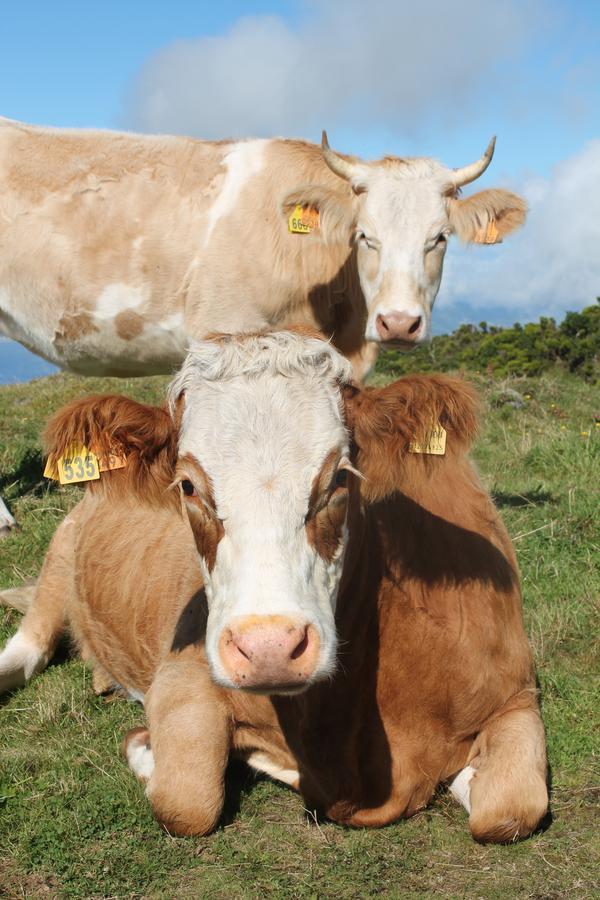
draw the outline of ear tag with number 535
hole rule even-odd
[[[58,471],[58,479],[61,484],[71,484],[100,479],[100,473],[98,457],[84,446],[71,448],[69,453],[58,459],[55,470],[48,462],[44,471],[44,477],[56,479]]]

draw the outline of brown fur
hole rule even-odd
[[[130,340],[138,336],[143,332],[145,323],[143,317],[130,310],[126,310],[116,315],[114,321],[115,328],[118,336],[126,340]]]
[[[217,688],[210,679],[203,647],[207,610],[192,532],[178,505],[165,501],[153,510],[139,501],[140,478],[125,477],[118,492],[91,490],[77,509],[78,525],[74,552],[59,561],[64,585],[54,584],[54,596],[68,596],[68,619],[86,655],[121,685],[144,692],[155,768],[147,789],[157,817],[173,832],[201,834],[214,827],[222,808],[225,765],[230,749],[251,760],[257,750],[277,768],[298,771],[298,785],[308,809],[318,809],[336,821],[357,826],[380,825],[414,813],[430,801],[436,788],[470,762],[476,769],[471,795],[470,827],[477,840],[504,841],[531,833],[547,807],[545,748],[530,653],[523,627],[517,567],[508,535],[466,454],[476,428],[473,390],[464,383],[441,376],[408,377],[382,389],[346,390],[347,418],[355,442],[354,461],[367,478],[349,485],[348,542],[336,613],[341,662],[334,677],[295,697],[261,697]],[[59,414],[49,432],[54,454],[76,439],[99,439],[115,413],[123,427],[108,434],[142,459],[155,459],[157,445],[166,457],[172,440],[163,413],[137,404],[126,414],[113,397],[106,406],[71,405],[68,415]],[[407,453],[408,442],[424,437],[435,418],[449,431],[446,456],[434,458]],[[59,615],[50,594],[39,592],[29,618]]]
[[[51,466],[74,447],[82,444],[100,456],[110,453],[124,454],[127,458],[126,467],[112,472],[92,485],[92,490],[105,493],[130,491],[145,502],[161,504],[168,501],[167,491],[173,481],[177,448],[177,436],[172,419],[166,410],[142,404],[124,397],[112,395],[94,395],[71,403],[60,410],[50,419],[44,434],[44,443]],[[170,502],[177,504],[177,499],[174,493]]]
[[[186,507],[189,520],[199,553],[205,560],[208,570],[212,571],[215,564],[218,544],[224,534],[223,524],[216,514],[216,505],[211,483],[204,470],[190,454],[186,454],[180,461],[177,472],[179,479],[191,479],[198,493],[190,497],[186,496],[180,486],[182,501]]]
[[[306,528],[309,544],[315,548],[322,558],[329,562],[333,559],[339,548],[347,511],[348,492],[346,488],[336,488],[335,477],[337,470],[338,454],[335,449],[326,458],[313,483],[306,522]]]

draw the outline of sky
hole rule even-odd
[[[417,0],[313,0],[209,3],[172,0],[167,4],[106,0],[102,3],[3,1],[0,64],[0,115],[38,124],[179,133],[208,138],[283,135],[318,140],[324,126],[335,149],[374,159],[385,154],[434,156],[453,167],[479,158],[492,133],[498,136],[494,161],[476,187],[503,186],[525,194],[531,210],[526,227],[499,247],[462,248],[455,242],[448,251],[445,274],[433,316],[439,332],[469,320],[509,324],[589,306],[600,291],[600,4],[594,0],[505,0],[501,2]],[[7,353],[0,343],[0,379]]]

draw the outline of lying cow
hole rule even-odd
[[[149,727],[128,734],[125,750],[130,766],[144,782],[156,816],[172,833],[205,833],[216,827],[223,805],[225,767],[231,753],[300,791],[307,806],[348,825],[382,825],[425,807],[439,783],[448,783],[469,812],[471,833],[481,841],[506,841],[531,833],[547,809],[545,743],[529,649],[523,628],[517,569],[509,538],[466,453],[476,427],[472,391],[463,382],[440,376],[408,377],[382,388],[361,390],[352,385],[350,365],[329,344],[298,333],[285,332],[205,341],[189,356],[171,388],[169,412],[113,396],[77,400],[53,417],[47,435],[51,462],[75,444],[127,453],[127,467],[101,476],[59,528],[46,558],[32,607],[0,657],[0,688],[14,687],[46,664],[66,621],[103,688],[116,685],[144,702]],[[410,451],[426,449],[435,422],[448,433],[445,456]]]

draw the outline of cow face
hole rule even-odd
[[[366,163],[340,156],[330,149],[324,132],[323,137],[323,154],[329,168],[350,184],[355,197],[352,209],[352,239],[357,244],[358,275],[368,310],[365,338],[385,345],[409,349],[430,336],[432,308],[439,289],[448,237],[456,232],[462,240],[494,244],[523,223],[527,206],[521,198],[509,192],[492,189],[462,200],[457,197],[460,187],[474,180],[485,171],[493,155],[494,138],[479,161],[459,169],[450,169],[429,158],[387,158],[380,162]],[[337,217],[338,221],[349,221],[346,213]],[[318,199],[311,204],[319,207]]]
[[[325,342],[286,332],[277,334],[223,339],[203,343],[189,356],[172,388],[172,402],[181,404],[177,476],[197,546],[209,609],[206,639],[207,655],[214,679],[226,687],[273,693],[293,693],[332,673],[336,654],[334,610],[344,554],[349,445],[341,411],[340,384],[350,380],[350,365]]]
[[[366,339],[409,348],[425,339],[429,334],[432,308],[439,289],[447,241],[451,231],[443,192],[444,182],[432,173],[427,177],[416,171],[414,166],[375,167],[369,171],[360,186],[355,234],[359,278],[368,309]]]

